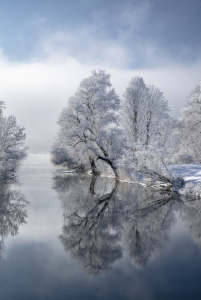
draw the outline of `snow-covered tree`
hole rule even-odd
[[[16,169],[18,165],[19,158],[25,154],[25,150],[27,149],[24,145],[26,135],[25,135],[24,131],[24,127],[18,125],[14,116],[5,117],[3,114],[4,102],[0,101],[0,180],[10,178],[14,176]]]
[[[162,148],[166,147],[169,141],[168,136],[170,128],[170,123],[171,119],[169,115],[169,109],[167,100],[164,98],[163,94],[159,89],[152,86],[146,86],[142,77],[135,77],[131,79],[131,80],[123,96],[123,109],[124,113],[125,125],[127,132],[129,144],[129,149],[133,154],[134,158],[137,151],[146,150],[153,147]]]
[[[109,164],[117,176],[117,172],[116,161],[121,152],[122,149],[120,141],[120,130],[118,126],[120,100],[110,82],[110,75],[103,70],[98,71],[94,70],[88,78],[82,80],[74,96],[69,99],[67,108],[63,109],[58,121],[60,128],[57,138],[52,150],[52,161],[59,164],[63,162],[71,164],[74,166],[84,165],[86,167],[91,166],[92,172],[97,173],[96,161],[101,160]]]
[[[175,125],[175,120],[170,117],[168,103],[159,89],[153,86],[145,85],[143,78],[139,77],[132,78],[123,96],[123,100],[120,107],[120,100],[111,85],[110,80],[110,75],[105,73],[102,69],[98,71],[92,71],[91,76],[83,80],[77,90],[74,96],[69,99],[67,108],[63,109],[58,122],[60,129],[55,143],[52,149],[52,161],[56,164],[60,164],[64,163],[74,169],[80,167],[89,168],[90,166],[94,174],[99,173],[98,162],[102,161],[109,164],[118,179],[123,176],[132,178],[136,171],[143,171],[149,177],[160,182],[165,180],[165,183],[173,186],[174,178],[166,166],[168,157],[170,157],[175,144],[175,138],[173,133]]]
[[[187,99],[185,106],[182,110],[182,117],[180,125],[180,141],[178,149],[180,153],[188,157],[190,154],[196,162],[200,163],[201,161],[201,81],[190,94]]]
[[[128,148],[127,161],[128,165],[134,164],[136,169],[143,170],[150,177],[154,178],[156,180],[172,184],[173,178],[166,166],[167,159],[174,147],[175,141],[173,130],[176,122],[170,117],[168,103],[159,89],[153,86],[145,85],[143,78],[139,77],[133,77],[130,82],[123,97],[123,104],[122,106],[124,114],[124,119],[127,136],[127,150]]]

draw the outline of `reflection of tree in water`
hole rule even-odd
[[[28,203],[25,199],[24,195],[18,191],[12,190],[11,189],[10,184],[5,181],[0,183],[0,240],[0,255],[1,255],[4,249],[4,241],[6,237],[10,234],[14,236],[18,233],[19,227],[21,224],[25,223],[25,220],[27,216],[27,213],[25,209]]]
[[[191,198],[193,199],[187,199],[185,200],[185,204],[183,208],[182,214],[183,220],[185,220],[189,229],[192,238],[195,243],[201,248],[201,200],[195,199]]]
[[[66,251],[70,251],[72,256],[78,260],[81,263],[88,274],[94,275],[100,272],[105,272],[110,269],[112,264],[116,260],[122,257],[122,252],[121,247],[119,244],[120,236],[118,230],[115,230],[115,226],[110,225],[106,220],[109,216],[111,212],[111,207],[114,206],[112,199],[116,190],[115,185],[115,181],[111,181],[109,185],[107,184],[107,180],[102,179],[100,184],[100,180],[94,180],[94,177],[89,177],[85,178],[84,176],[74,177],[73,176],[64,178],[56,177],[54,182],[64,209],[64,220],[63,233],[60,237]],[[104,194],[100,194],[102,190]]]
[[[169,236],[171,229],[176,223],[176,217],[174,213],[182,203],[171,194],[163,194],[155,195],[150,195],[151,203],[147,204],[145,207],[134,212],[134,217],[131,213],[128,224],[124,238],[127,250],[133,265],[137,267],[141,267],[145,266],[149,258],[157,256],[165,246],[169,240]],[[154,200],[152,199],[157,198]]]
[[[140,185],[117,183],[113,180],[109,180],[108,178],[92,177],[82,175],[66,176],[54,176],[54,189],[56,189],[64,211],[64,220],[63,233],[60,237],[66,251],[70,251],[71,255],[80,262],[88,274],[95,275],[101,272],[107,272],[115,261],[122,257],[124,247],[129,255],[132,262],[135,266],[144,266],[149,258],[157,254],[168,240],[169,233],[176,220],[174,213],[178,205],[178,200],[174,200],[170,194],[153,194],[153,190],[148,190]]]

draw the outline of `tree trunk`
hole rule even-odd
[[[96,183],[97,176],[93,175],[91,181],[89,190],[93,196],[95,193],[94,189],[95,185],[95,181]]]
[[[113,171],[115,175],[117,181],[118,179],[119,181],[119,177],[117,168],[115,164],[112,160],[107,157],[105,157],[98,155],[98,159],[100,159],[104,161],[108,164],[109,164]]]
[[[89,190],[92,195],[96,195],[97,197],[98,204],[102,203],[111,199],[114,194],[116,190],[118,185],[118,181],[116,179],[115,181],[115,185],[111,192],[107,194],[101,196],[95,193],[95,184],[98,177],[96,176],[92,176],[92,177]]]
[[[150,129],[151,119],[152,115],[151,117],[151,111],[150,114],[146,127],[147,132],[146,133],[146,140],[145,144],[146,150],[148,147],[148,146],[150,138]]]
[[[92,172],[94,175],[99,175],[100,173],[97,169],[95,164],[94,157],[93,159],[90,155],[89,157],[90,162],[91,166]]]

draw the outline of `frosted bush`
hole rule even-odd
[[[186,198],[201,199],[201,182],[195,183],[189,182],[191,183],[187,183],[184,188],[180,191],[181,195],[185,196]]]
[[[181,153],[178,153],[174,155],[172,159],[172,163],[177,164],[189,164],[194,163],[194,160],[192,156],[193,155]]]

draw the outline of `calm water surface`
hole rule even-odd
[[[122,184],[116,185],[114,180],[93,177],[81,174],[65,174],[53,167],[49,161],[49,156],[35,155],[30,155],[22,163],[19,173],[19,183],[12,184],[6,183],[0,185],[0,228],[1,232],[0,249],[0,299],[60,299],[169,299],[200,299],[201,287],[201,207],[198,203],[184,203],[178,199],[171,199],[169,195],[157,194],[138,185]]]

